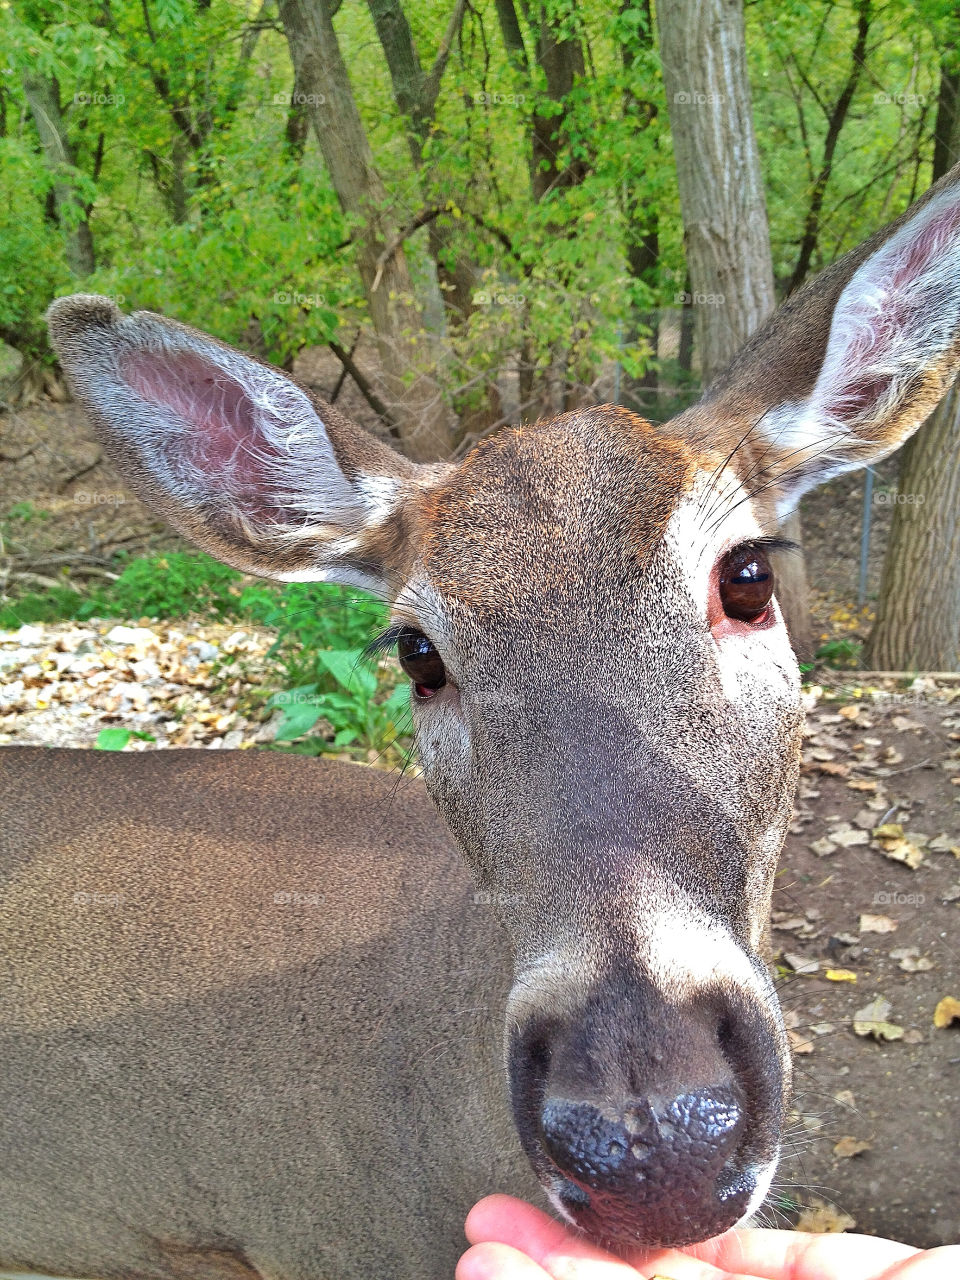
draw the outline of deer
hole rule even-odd
[[[272,368],[176,321],[87,294],[57,299],[48,312],[50,338],[75,396],[130,488],[186,538],[236,569],[286,582],[328,580],[372,592],[391,605],[390,627],[371,648],[396,651],[407,678],[422,778],[404,782],[358,764],[265,752],[4,750],[0,948],[0,1270],[94,1280],[366,1280],[452,1277],[467,1209],[491,1190],[530,1198],[608,1248],[689,1245],[744,1223],[765,1199],[777,1166],[791,1084],[790,1055],[770,969],[769,918],[773,878],[791,814],[803,723],[799,670],[774,590],[780,523],[810,487],[888,455],[918,428],[949,386],[960,362],[960,169],[954,169],[902,215],[790,297],[692,406],[661,427],[607,404],[493,433],[457,463],[413,463]]]

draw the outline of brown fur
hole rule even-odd
[[[0,1268],[109,1280],[211,1280],[248,1273],[274,1280],[451,1277],[462,1242],[461,1223],[475,1197],[505,1187],[535,1195],[536,1186],[512,1135],[501,1069],[502,1006],[510,976],[509,951],[486,907],[477,906],[456,850],[419,784],[354,766],[263,754],[186,751],[154,755],[0,749],[0,863],[4,878],[0,918]],[[375,1193],[412,1161],[423,1166],[415,1179],[404,1175],[396,1259],[384,1253]],[[274,903],[277,893],[305,895],[301,903]],[[464,1083],[454,1097],[443,1088],[449,1077]],[[74,902],[95,892],[120,901]]]

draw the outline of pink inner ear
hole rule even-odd
[[[953,199],[931,216],[907,238],[903,233],[878,251],[880,261],[872,271],[867,263],[862,296],[849,301],[849,314],[840,318],[850,327],[833,396],[823,405],[827,412],[842,421],[868,413],[897,382],[908,380],[917,372],[916,368],[898,367],[896,347],[904,335],[916,330],[919,339],[930,324],[937,300],[930,292],[936,281],[936,268],[960,232],[960,202]]]
[[[218,365],[193,352],[176,353],[140,351],[125,357],[121,368],[130,388],[146,402],[165,408],[188,428],[186,432],[171,433],[168,439],[157,442],[171,471],[181,480],[186,480],[201,490],[213,490],[239,504],[247,516],[276,519],[282,515],[280,509],[270,501],[266,472],[270,459],[277,456],[275,444],[264,433],[258,421],[258,413],[244,386]]]

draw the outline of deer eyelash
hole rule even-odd
[[[393,624],[373,638],[363,649],[363,658],[371,659],[389,651],[395,646],[401,635],[406,628],[405,624]]]

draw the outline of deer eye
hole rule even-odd
[[[755,546],[745,545],[728,553],[720,567],[719,590],[722,607],[728,617],[755,624],[765,619],[775,587],[773,571],[765,553]]]
[[[400,632],[397,641],[397,652],[401,666],[412,682],[416,696],[422,698],[430,698],[447,683],[446,672],[440,655],[428,637],[414,628],[404,627]]]

